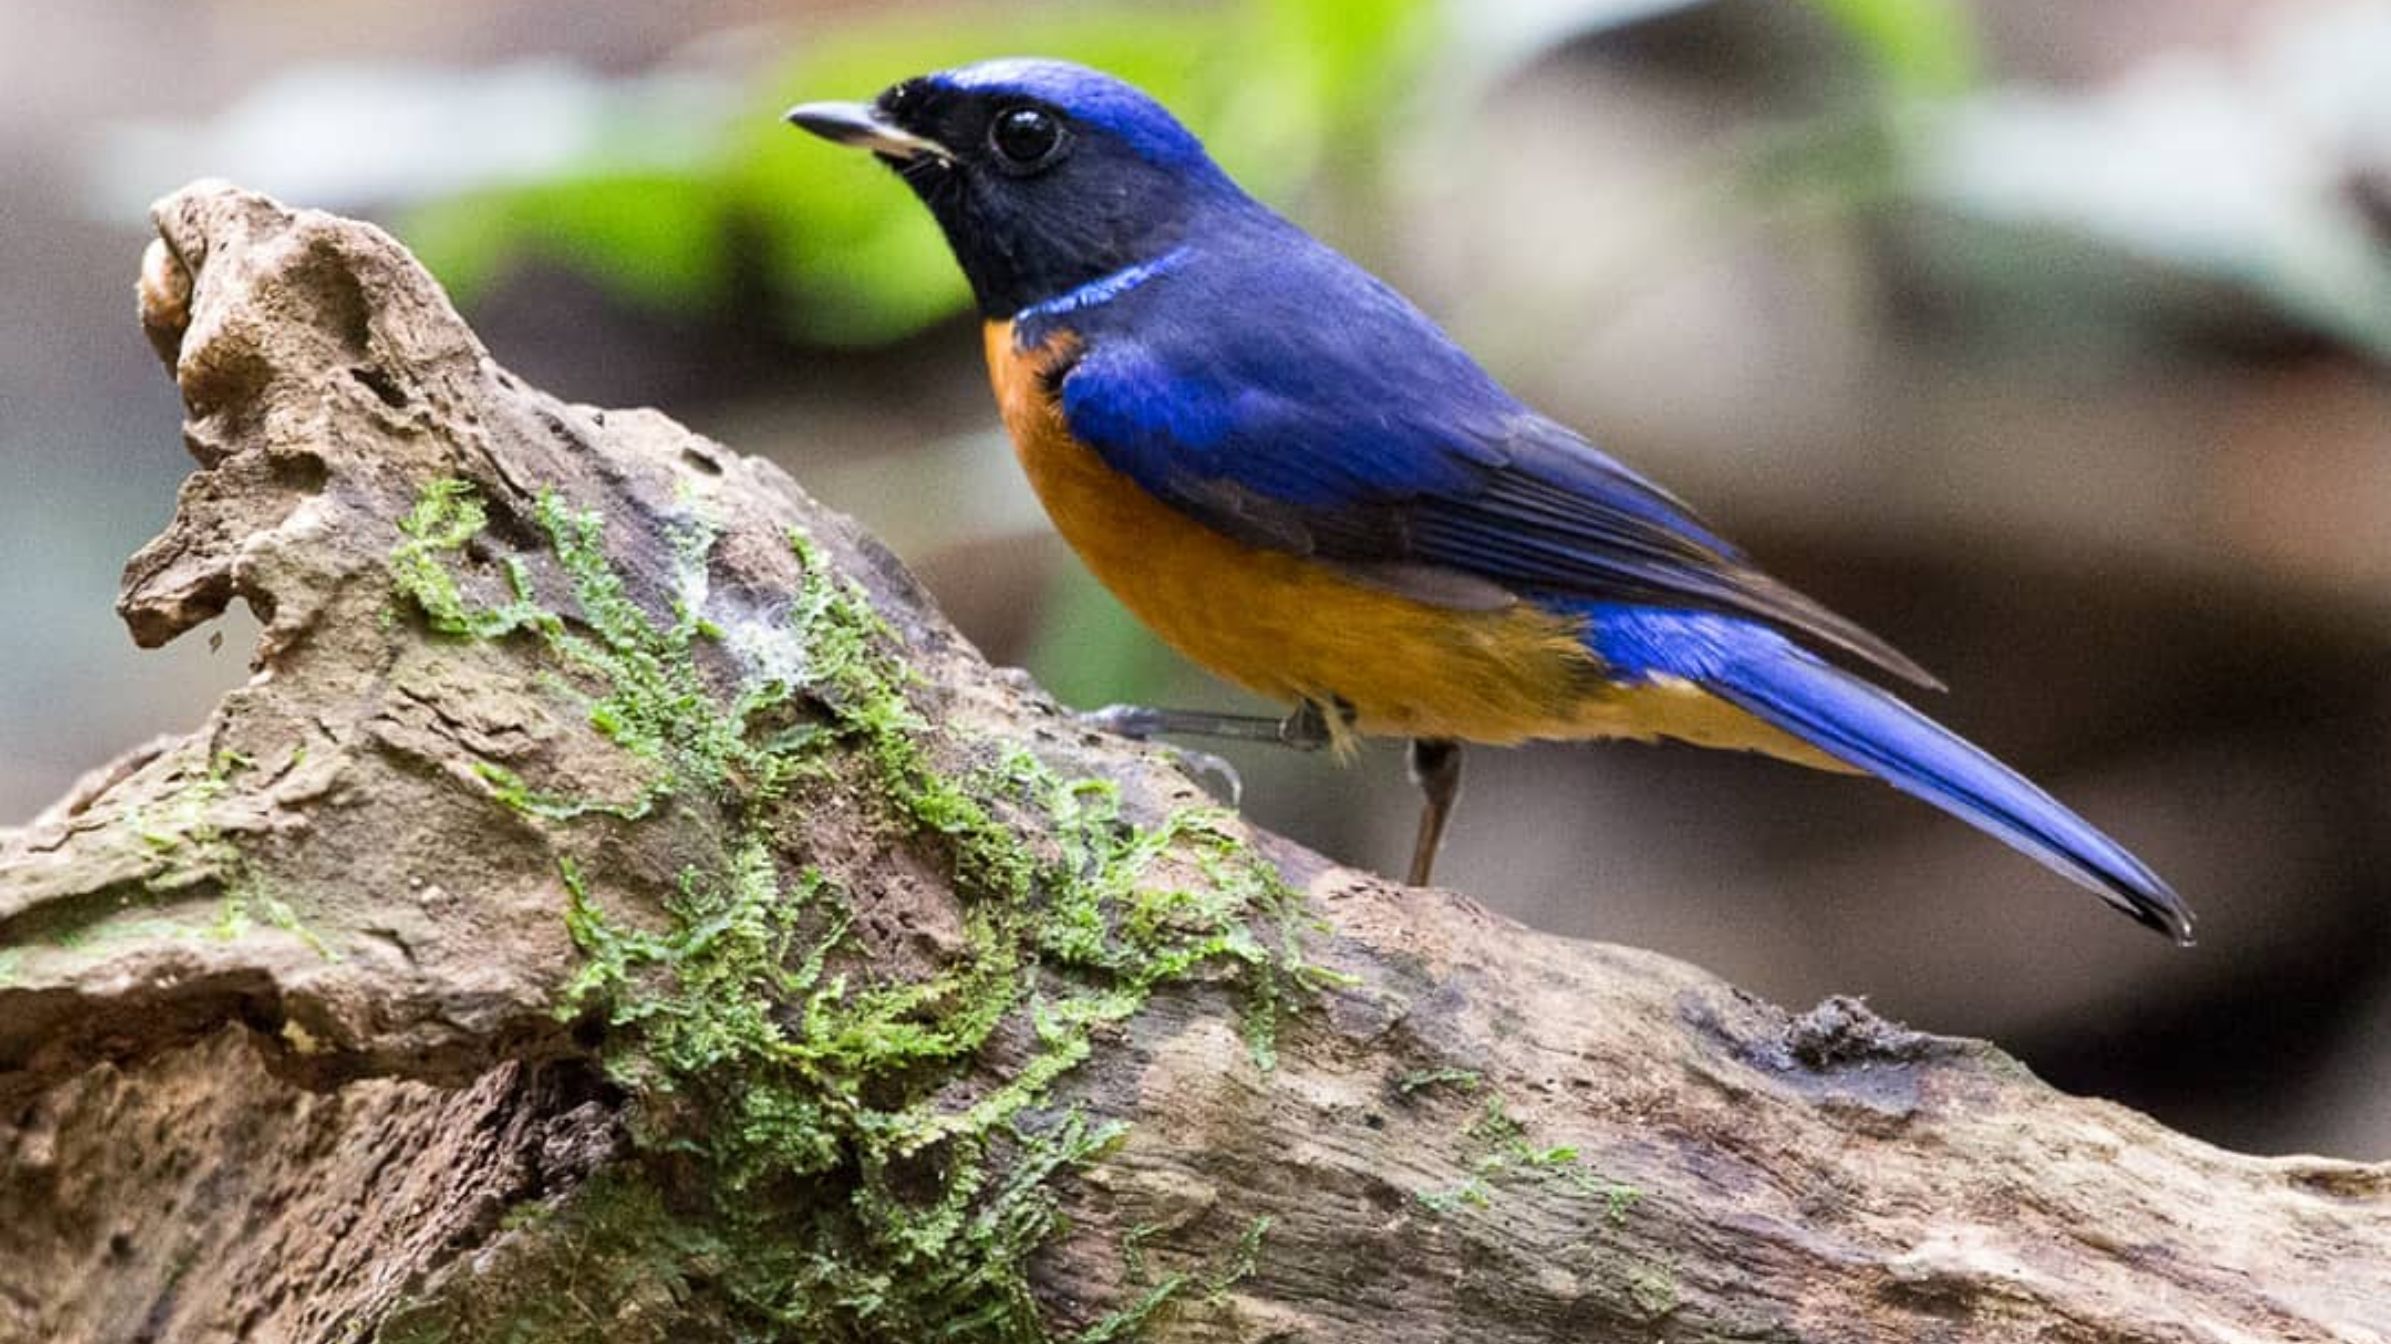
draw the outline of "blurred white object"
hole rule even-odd
[[[2369,2],[2290,10],[2255,48],[2237,61],[2191,54],[2150,62],[2114,85],[2086,96],[2007,85],[1963,100],[1927,124],[1918,146],[1920,190],[1930,200],[1983,219],[2075,229],[2132,253],[2260,289],[2310,323],[2391,357],[2391,244],[2377,233],[2350,188],[2363,174],[2391,174],[2391,8]]]
[[[536,59],[478,69],[415,65],[319,64],[276,76],[207,122],[127,121],[106,129],[90,170],[87,206],[101,218],[123,218],[187,179],[211,175],[320,208],[343,210],[417,201],[499,184],[546,179],[569,167],[595,164],[628,167],[691,163],[716,151],[737,83],[680,68],[623,80],[604,77],[562,60]]]

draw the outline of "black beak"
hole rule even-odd
[[[954,155],[946,147],[895,125],[868,103],[821,102],[795,106],[784,115],[787,122],[837,144],[866,149],[891,158],[906,160],[928,156],[952,162]]]

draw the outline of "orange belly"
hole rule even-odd
[[[1447,609],[1360,584],[1319,562],[1238,542],[1174,510],[1110,467],[1068,433],[1042,374],[1070,353],[1067,337],[1027,352],[1016,347],[1009,322],[990,322],[984,332],[994,394],[1023,468],[1059,532],[1101,582],[1166,642],[1215,674],[1275,701],[1349,705],[1358,732],[1510,744],[1536,738],[1671,737],[1712,745],[1762,750],[1811,764],[1831,764],[1814,750],[1687,683],[1660,680],[1629,687],[1609,682],[1582,640],[1582,623],[1524,602],[1484,611]]]

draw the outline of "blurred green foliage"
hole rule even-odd
[[[1376,144],[1375,123],[1429,50],[1429,1],[1244,0],[1210,9],[1143,7],[1016,9],[995,6],[870,19],[817,33],[745,105],[754,115],[724,128],[717,154],[670,170],[592,162],[562,165],[550,180],[486,189],[417,208],[398,230],[462,301],[468,302],[514,261],[530,256],[576,268],[629,301],[676,311],[721,306],[740,277],[737,248],[755,247],[779,317],[794,338],[838,345],[891,341],[963,308],[968,295],[931,221],[902,187],[868,159],[790,132],[776,115],[788,104],[810,98],[866,98],[901,77],[998,55],[1038,53],[1086,62],[1135,82],[1184,115],[1237,177],[1263,197],[1281,198],[1320,171],[1341,148]]]
[[[699,311],[720,301],[732,274],[730,250],[724,246],[725,192],[703,172],[673,173],[648,168],[637,172],[572,172],[558,178],[451,197],[413,211],[398,227],[408,243],[462,303],[484,291],[516,260],[530,254],[566,261],[637,304],[670,310]]]
[[[398,222],[399,233],[466,304],[515,264],[533,258],[580,272],[627,302],[664,311],[699,312],[726,306],[741,282],[768,285],[766,308],[795,340],[866,346],[897,339],[964,308],[968,295],[931,221],[903,189],[866,158],[789,132],[776,113],[806,98],[868,97],[898,78],[998,55],[1037,53],[1081,61],[1114,72],[1150,91],[1196,127],[1228,170],[1263,198],[1284,201],[1313,182],[1348,191],[1370,184],[1386,141],[1440,53],[1469,51],[1476,31],[1511,32],[1521,23],[1431,0],[1235,0],[1207,9],[1138,4],[1023,9],[985,4],[861,19],[811,33],[716,136],[714,152],[673,166],[601,156],[559,164],[545,179],[484,188],[416,207]],[[1847,35],[1893,96],[1950,94],[1974,79],[1976,43],[1965,0],[1809,0]],[[1534,51],[1488,36],[1507,61],[1526,59],[1581,34],[1682,4],[1599,0],[1537,21]],[[637,144],[638,127],[624,126],[618,143]]]
[[[1810,0],[1811,4],[1834,22],[1867,57],[1882,79],[1894,90],[1905,95],[1946,96],[1965,91],[1977,81],[1979,66],[1978,42],[1973,17],[1966,0]]]

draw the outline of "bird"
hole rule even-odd
[[[2151,868],[2031,782],[1880,686],[1873,675],[1940,690],[1940,682],[1889,644],[1765,572],[1677,497],[1514,396],[1398,291],[1241,189],[1170,110],[1125,80],[1060,59],[1003,57],[901,80],[866,102],[810,102],[788,110],[787,122],[891,167],[936,220],[978,306],[990,383],[1020,464],[1058,532],[1129,611],[1197,665],[1290,710],[1283,718],[1113,705],[1087,719],[1137,738],[1208,735],[1348,752],[1359,737],[1401,737],[1423,801],[1408,878],[1428,884],[1460,786],[1463,743],[1510,745],[1535,740],[1670,739],[1875,777],[1982,829],[2180,944],[2191,942],[2192,912]]]

